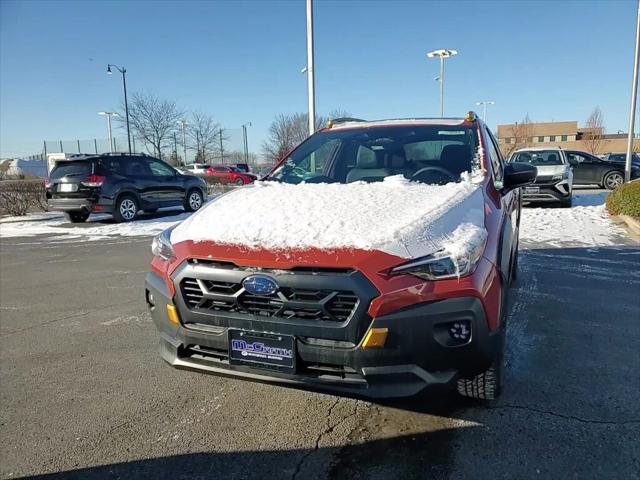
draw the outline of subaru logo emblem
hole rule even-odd
[[[258,295],[273,295],[278,289],[278,284],[270,277],[263,275],[250,275],[243,280],[242,285],[249,294]]]

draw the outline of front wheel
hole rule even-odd
[[[506,326],[503,326],[504,330],[500,333],[502,337],[500,345],[500,349],[490,368],[485,371],[478,374],[472,378],[467,379],[463,378],[457,380],[457,390],[459,394],[463,396],[481,400],[495,400],[502,392],[504,382],[505,360],[504,352],[505,346]]]
[[[241,178],[237,178],[234,183],[239,186],[244,185],[244,180]]]
[[[195,189],[188,191],[184,207],[186,211],[193,212],[199,210],[202,206],[204,202],[203,195],[200,190]]]
[[[90,212],[86,211],[76,211],[72,212],[69,212],[65,214],[68,220],[72,223],[83,223],[89,218],[90,214]]]
[[[606,174],[603,180],[603,186],[608,190],[613,190],[624,183],[624,179],[621,173],[617,171],[613,171]]]
[[[135,219],[139,208],[138,202],[134,196],[126,195],[119,198],[117,202],[115,210],[113,214],[114,218],[118,223],[131,221]]]

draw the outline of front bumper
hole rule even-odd
[[[564,179],[555,183],[535,183],[528,187],[524,187],[522,193],[523,202],[540,203],[551,203],[566,202],[572,197],[572,188],[569,180]]]
[[[146,278],[147,299],[153,320],[160,334],[160,349],[163,359],[174,367],[323,390],[373,398],[402,397],[414,395],[427,388],[450,384],[460,377],[471,377],[489,367],[501,348],[504,331],[489,332],[482,302],[477,297],[463,297],[424,303],[372,319],[364,315],[359,320],[364,326],[354,329],[348,322],[329,328],[318,326],[318,322],[270,322],[256,317],[248,323],[224,314],[212,315],[207,324],[202,323],[202,314],[196,315],[181,302],[179,293],[172,299],[163,279],[154,273],[149,273]],[[230,365],[228,357],[228,328],[236,328],[295,336],[297,355],[295,373],[286,373],[241,365]],[[467,344],[447,347],[447,327],[457,321],[469,322],[472,334]],[[362,340],[369,327],[389,329],[384,348],[362,349]],[[177,305],[181,320],[179,325],[172,323],[167,314],[167,304]],[[343,341],[349,337],[349,328],[358,335],[355,342]]]

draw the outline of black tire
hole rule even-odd
[[[457,390],[459,394],[463,396],[481,400],[494,400],[502,393],[504,380],[504,372],[505,368],[504,364],[505,358],[504,352],[505,348],[506,324],[501,333],[501,341],[499,351],[490,368],[485,371],[478,374],[474,377],[469,379],[463,378],[457,380]]]
[[[235,184],[240,186],[245,184],[244,180],[241,178],[237,178],[234,183],[235,183]]]
[[[512,262],[510,274],[509,285],[510,286],[514,285],[517,279],[518,275],[518,261],[519,253],[518,255],[519,247],[519,241],[516,247],[514,255]]]
[[[188,191],[185,199],[184,208],[187,212],[192,212],[196,211],[200,209],[204,203],[204,197],[202,192],[198,189],[195,188]]]
[[[127,194],[119,197],[116,203],[113,214],[114,220],[118,223],[134,221],[139,210],[139,201],[132,195]]]
[[[67,212],[65,215],[68,220],[72,223],[84,223],[89,218],[90,214],[90,212],[86,211],[76,211],[72,212]]]
[[[603,179],[603,187],[610,191],[615,190],[616,188],[624,183],[624,177],[622,173],[618,171],[611,171],[606,174]]]

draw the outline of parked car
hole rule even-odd
[[[134,220],[140,210],[148,213],[155,212],[158,208],[180,206],[189,211],[198,210],[206,201],[206,185],[203,179],[190,175],[181,174],[165,162],[149,156],[136,154],[104,154],[100,155],[83,156],[57,161],[49,176],[45,181],[47,201],[50,209],[64,212],[72,223],[85,222],[92,212],[112,213],[116,222],[125,222]]]
[[[624,159],[622,164],[609,160],[601,159],[591,154],[581,151],[567,150],[565,153],[573,171],[573,185],[596,185],[609,190],[613,190],[624,182]],[[632,167],[632,179],[640,175],[640,165]]]
[[[626,152],[620,153],[615,153],[611,152],[606,154],[602,157],[605,161],[613,163],[620,163],[624,165],[626,162]],[[640,167],[640,156],[636,153],[632,153],[632,166]]]
[[[228,184],[230,183],[238,185],[243,185],[251,183],[257,178],[254,175],[241,172],[235,169],[235,167],[224,165],[213,165],[208,168],[207,174],[215,177],[223,184]]]
[[[251,186],[229,192],[176,227],[165,231],[153,240],[151,271],[146,278],[146,300],[160,336],[162,358],[175,367],[373,397],[405,397],[437,385],[455,385],[460,394],[488,400],[498,395],[502,386],[508,293],[517,271],[522,187],[535,181],[536,167],[518,163],[506,164],[491,132],[472,112],[464,119],[423,119],[336,123],[311,135],[283,160],[258,188]]]
[[[511,156],[509,162],[528,164],[537,167],[537,175],[534,184],[523,189],[523,201],[529,203],[551,203],[558,204],[562,207],[571,207],[572,201],[573,172],[563,149],[559,148],[547,147],[549,148],[526,148],[515,151]]]
[[[206,174],[208,170],[210,167],[210,165],[202,163],[192,163],[194,164],[189,164],[181,168],[186,171],[184,172],[188,173],[197,174],[195,175],[202,174]]]

